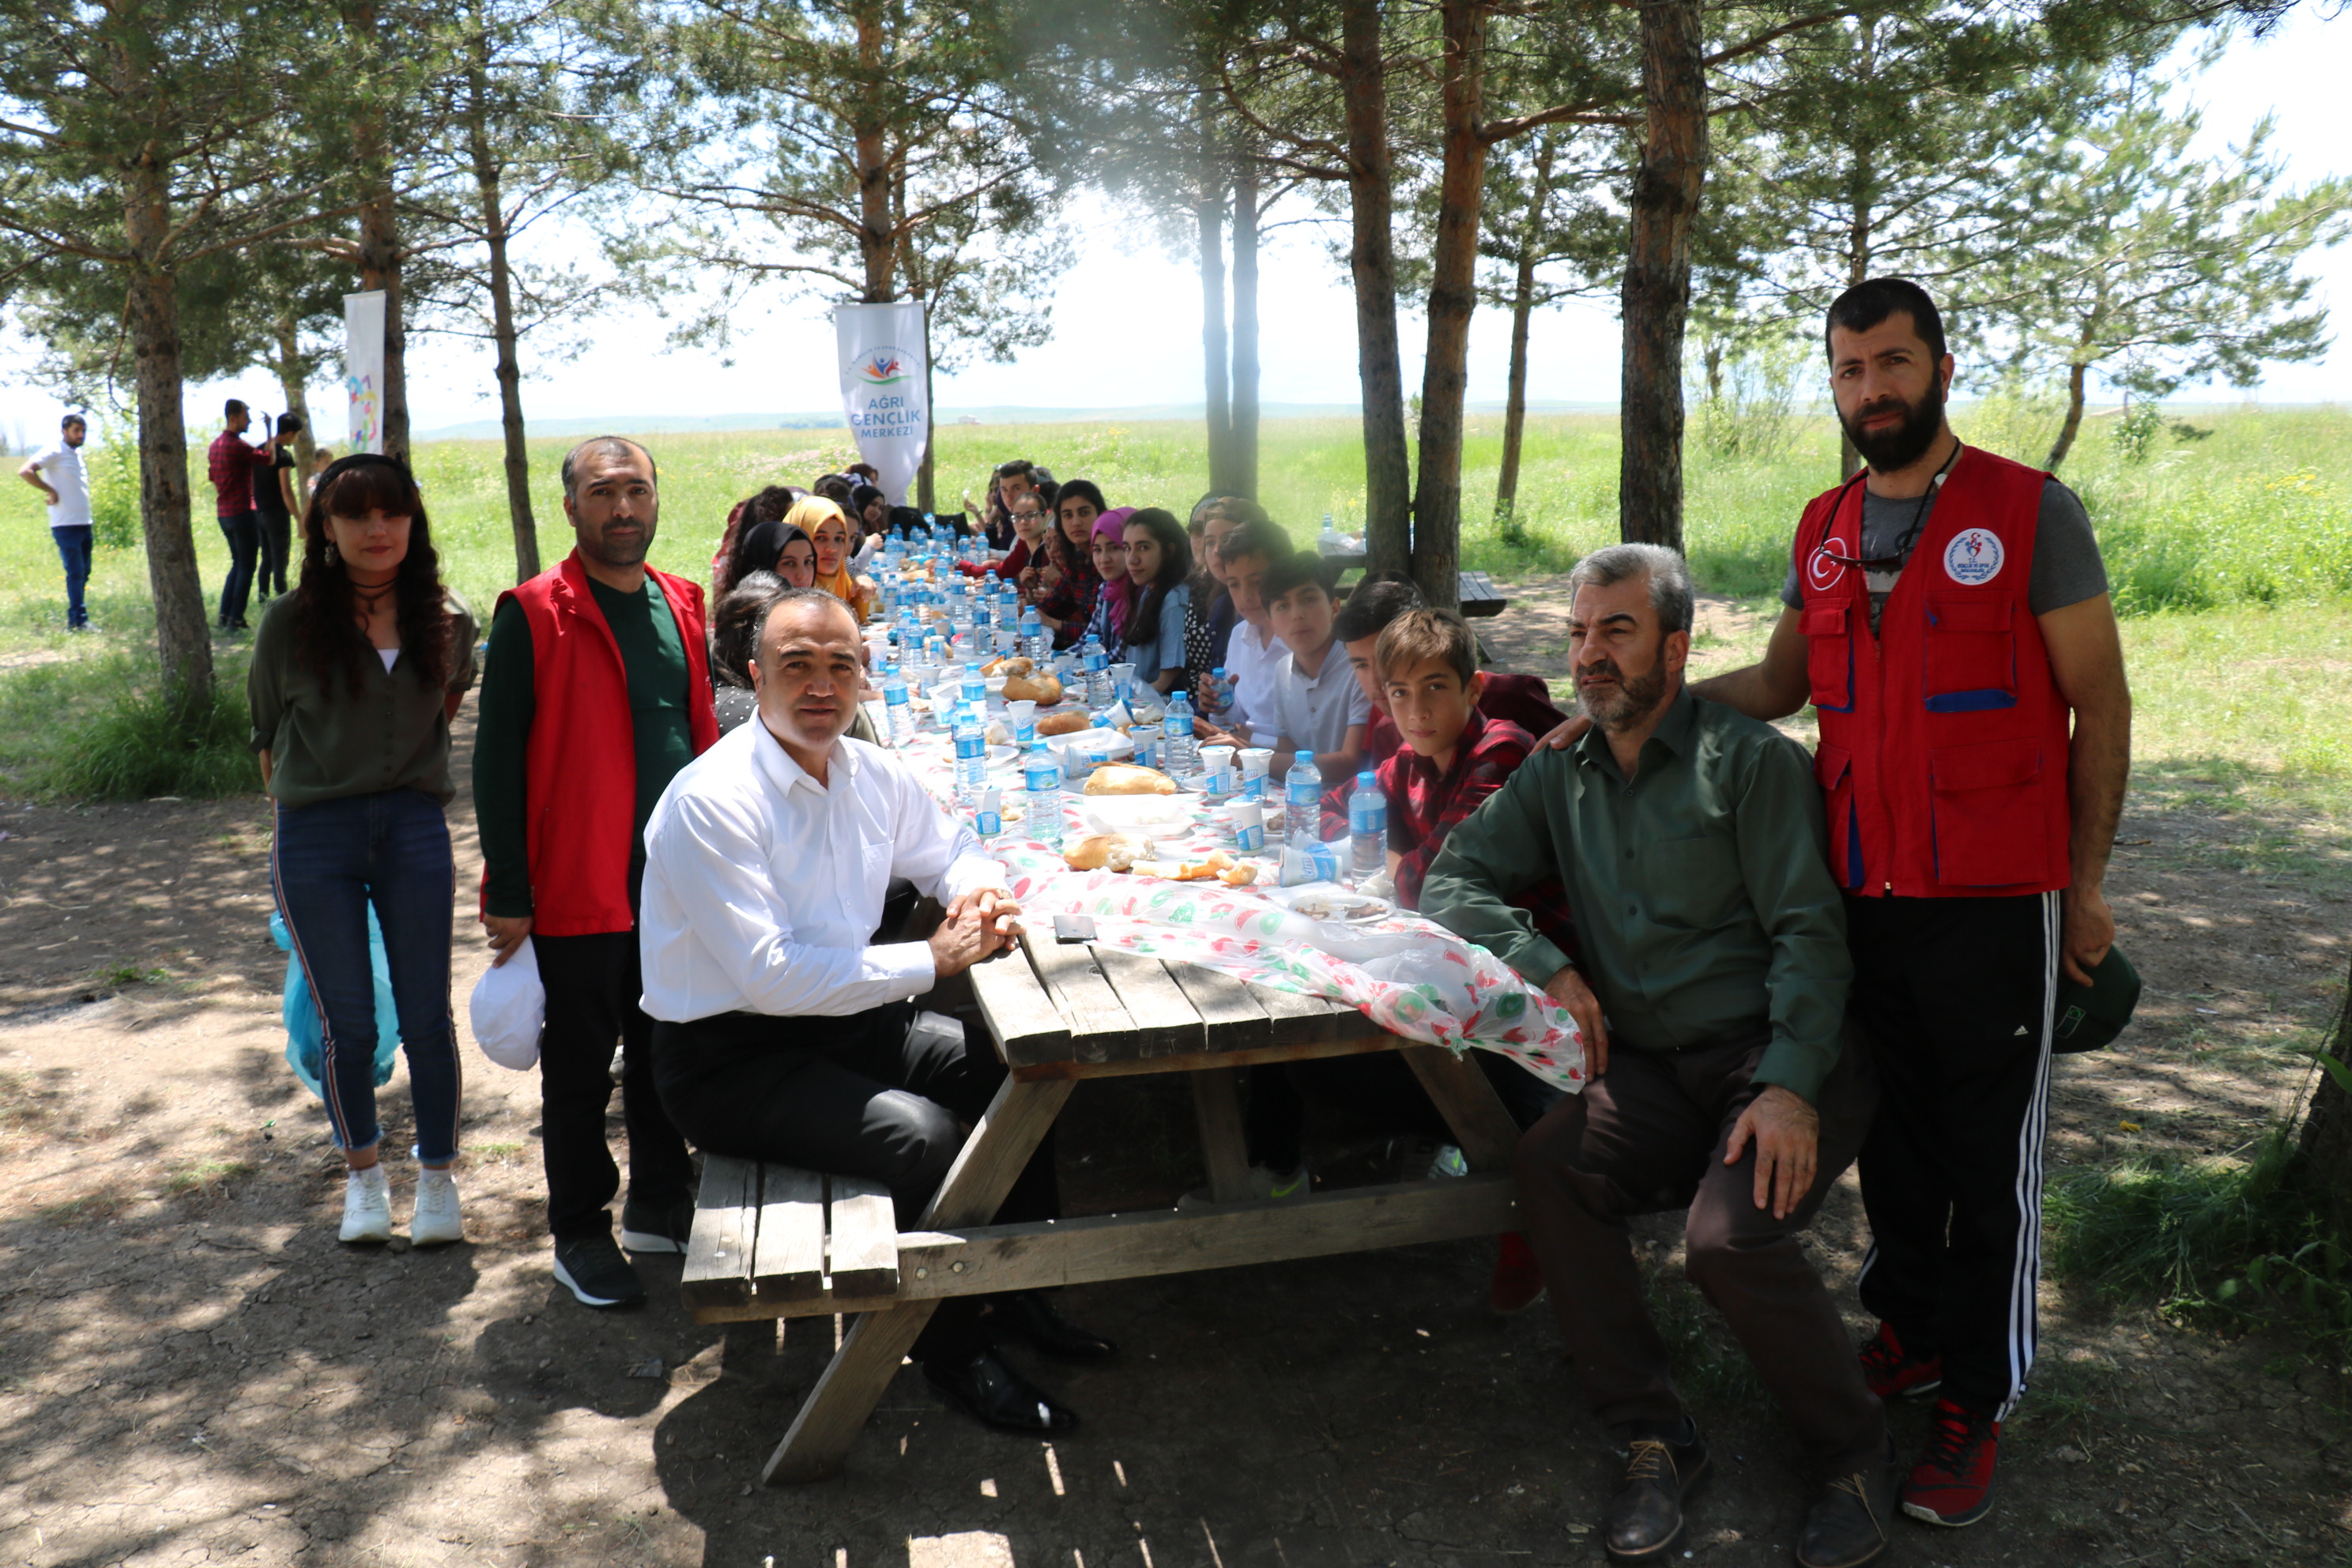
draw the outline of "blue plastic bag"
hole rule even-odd
[[[319,1014],[300,963],[292,955],[292,941],[280,914],[274,910],[270,918],[270,934],[279,949],[289,953],[281,1016],[288,1034],[286,1059],[305,1086],[323,1101],[322,1073],[322,1037]],[[372,905],[367,911],[376,1012],[377,1041],[374,1055],[374,1083],[380,1088],[390,1080],[399,1045],[397,1014],[389,979],[388,963],[377,918]]]

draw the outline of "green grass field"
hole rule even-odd
[[[2319,410],[2202,416],[2203,436],[2161,433],[2142,461],[2129,460],[2097,421],[2087,426],[2062,476],[2084,495],[2099,531],[2126,623],[2142,716],[2140,757],[2147,779],[2228,777],[2233,788],[2343,801],[2352,773],[2352,726],[2343,697],[2352,648],[2352,411]],[[136,682],[152,657],[144,555],[135,545],[101,550],[90,595],[100,637],[65,637],[59,572],[37,492],[14,481],[0,487],[0,770],[31,787],[100,694]],[[1508,544],[1491,517],[1501,421],[1474,418],[1465,452],[1465,563],[1507,580],[1563,570],[1585,551],[1614,540],[1618,449],[1613,418],[1572,415],[1530,420],[1518,504],[1526,542]],[[1721,458],[1694,436],[1686,479],[1686,543],[1704,588],[1759,600],[1777,588],[1798,510],[1834,478],[1834,428],[1824,419],[1796,419],[1769,458]],[[1018,454],[1100,483],[1115,504],[1160,504],[1182,513],[1202,491],[1206,461],[1199,426],[1171,423],[947,426],[939,430],[941,504],[982,489],[990,464]],[[845,437],[782,429],[656,437],[665,504],[656,564],[701,578],[732,500],[772,480],[803,482],[852,458]],[[416,461],[449,581],[483,614],[514,573],[499,447],[489,442],[446,442],[420,447]],[[1297,538],[1311,536],[1325,510],[1351,531],[1362,520],[1362,459],[1351,421],[1303,419],[1268,423],[1262,436],[1263,500]],[[2049,407],[1998,401],[1955,412],[1963,437],[2031,458],[2044,449],[2054,417]],[[555,475],[566,442],[531,446],[541,560],[551,563],[570,548]],[[208,515],[198,516],[195,543],[208,593],[216,595],[227,552]],[[200,447],[190,453],[202,512],[209,513]]]

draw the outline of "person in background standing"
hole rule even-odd
[[[322,1097],[348,1171],[341,1241],[389,1242],[393,1223],[375,1106],[376,1003],[367,916],[373,907],[380,926],[409,1075],[419,1173],[409,1240],[418,1246],[463,1240],[459,1196],[453,1178],[462,1083],[450,1006],[453,860],[445,807],[452,796],[449,721],[474,678],[475,618],[442,584],[423,501],[406,468],[385,457],[357,453],[325,472],[305,515],[299,585],[265,614],[247,675],[252,746],[276,811],[271,868],[274,893],[320,1018]]]
[[[320,447],[314,451],[311,471],[304,479],[304,493],[305,500],[315,492],[320,479],[336,459],[331,449]]]
[[[646,820],[672,776],[717,739],[700,586],[645,565],[658,526],[657,469],[649,453],[625,438],[600,436],[573,447],[561,468],[565,506],[578,545],[564,561],[501,596],[493,617],[473,780],[485,867],[483,918],[497,965],[506,963],[530,937],[548,999],[541,1057],[543,1150],[556,1279],[588,1307],[641,1303],[646,1290],[622,1250],[683,1253],[691,1226],[693,1171],[683,1140],[664,1111],[651,1076],[651,1021],[641,1009],[637,931]],[[616,1247],[607,1210],[620,1181],[604,1137],[615,1044],[625,1052],[621,1085],[632,1169]]]
[[[252,422],[248,407],[242,400],[231,398],[225,404],[225,428],[208,447],[208,477],[216,492],[216,517],[232,558],[223,588],[217,624],[222,631],[247,630],[246,616],[258,552],[258,521],[255,499],[255,470],[268,468],[274,460],[274,448],[268,440],[258,447],[247,447],[241,436]]]
[[[274,451],[267,468],[257,470],[254,479],[259,558],[256,592],[262,602],[287,592],[287,569],[291,540],[291,519],[300,506],[294,494],[296,460],[287,443],[306,427],[300,416],[289,413],[278,416]]]
[[[48,524],[64,567],[67,591],[67,629],[72,634],[89,629],[84,594],[93,561],[93,528],[87,478],[80,454],[89,429],[84,416],[68,413],[61,421],[59,440],[34,454],[18,470],[21,479],[44,494],[48,510]]]

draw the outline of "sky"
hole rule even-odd
[[[1079,409],[1198,402],[1202,396],[1198,277],[1191,256],[1106,240],[1087,247],[1056,292],[1054,339],[1007,365],[977,364],[937,383],[938,408],[1014,405]],[[572,362],[532,367],[522,390],[527,418],[545,419],[763,411],[815,412],[834,405],[835,353],[828,307],[774,292],[740,321],[731,366],[701,351],[667,352],[664,323],[645,311],[599,317],[591,351]],[[2352,171],[2352,98],[2343,88],[2352,59],[2352,19],[2329,0],[2305,0],[2269,39],[2241,37],[2187,92],[2206,111],[2201,150],[2216,153],[2242,139],[2264,111],[2277,114],[2274,143],[2294,184]],[[1263,401],[1351,405],[1357,398],[1352,297],[1320,229],[1302,224],[1272,236],[1262,262]],[[1619,380],[1614,300],[1572,300],[1537,314],[1532,329],[1529,397],[1540,401],[1613,403]],[[498,416],[489,355],[455,339],[411,340],[412,426],[421,431]],[[2319,280],[2316,297],[2330,308],[2338,342],[2324,362],[2272,367],[2255,395],[2264,402],[2303,403],[2352,399],[2352,243],[2306,257],[2303,270]],[[37,435],[53,426],[59,405],[29,377],[31,352],[13,329],[0,328],[0,429]],[[1474,320],[1469,373],[1472,401],[1500,401],[1507,372],[1507,315],[1485,309]],[[220,398],[237,395],[268,410],[283,401],[272,379],[255,374],[190,389],[191,431],[213,429]],[[330,386],[311,395],[323,437],[340,435],[341,400]],[[1406,386],[1419,385],[1421,323],[1403,322]],[[2225,386],[2180,395],[2233,401],[2239,395]],[[1105,211],[1104,229],[1133,233],[1135,226]],[[549,234],[541,244],[578,244],[581,237]]]

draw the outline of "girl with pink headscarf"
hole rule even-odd
[[[1089,543],[1091,563],[1102,583],[1083,636],[1096,637],[1115,660],[1120,657],[1124,629],[1133,611],[1136,591],[1126,568],[1125,524],[1136,509],[1123,506],[1101,513],[1095,522]]]

